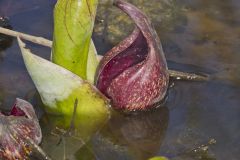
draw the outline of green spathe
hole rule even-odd
[[[93,79],[95,71],[97,66],[97,62],[96,58],[90,58],[93,56],[96,56],[96,51],[93,43],[91,43],[91,37],[93,29],[95,18],[97,5],[98,1],[96,0],[58,0],[54,10],[54,27],[53,40],[52,61],[57,64],[67,69],[81,77],[83,79],[89,79],[93,84]],[[91,59],[91,61],[87,60]]]
[[[74,103],[77,98],[79,104],[77,105],[74,125],[80,130],[79,134],[85,138],[93,133],[108,120],[109,116],[109,103],[108,99],[104,96],[92,85],[88,82],[83,80],[79,77],[71,72],[53,63],[33,54],[29,50],[25,48],[25,44],[18,38],[18,41],[26,67],[40,95],[43,102],[46,107],[45,110],[49,113],[51,113],[55,115],[56,122],[57,126],[60,126],[66,129],[70,126],[70,124],[74,109]]]
[[[88,54],[87,70],[87,80],[93,84],[94,82],[95,75],[97,67],[99,63],[98,59],[97,58],[97,52],[94,44],[93,41],[91,41]]]

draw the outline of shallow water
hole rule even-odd
[[[169,67],[173,69],[198,73],[210,73],[211,80],[207,82],[195,82],[173,81],[169,91],[166,104],[158,109],[148,112],[131,115],[114,114],[109,123],[89,142],[88,146],[83,147],[76,155],[80,159],[96,157],[102,160],[109,159],[146,159],[153,156],[162,155],[175,160],[208,159],[227,159],[236,160],[240,159],[240,144],[239,140],[240,130],[240,52],[240,5],[238,0],[221,1],[214,0],[210,1],[206,0],[155,0],[150,3],[146,0],[132,0],[132,2],[144,10],[151,18],[161,39]],[[51,39],[53,26],[52,19],[52,11],[54,4],[54,0],[0,0],[0,14],[9,17],[10,24],[15,30]],[[16,97],[30,99],[35,89],[23,63],[22,56],[14,38],[8,48],[1,45],[0,54],[0,106],[2,110],[8,110]],[[97,49],[102,54],[123,38],[133,28],[132,23],[106,0],[101,0],[98,12],[94,36]],[[26,43],[35,53],[47,59],[51,50],[31,43]]]

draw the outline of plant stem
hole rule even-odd
[[[7,28],[0,27],[0,33],[15,37],[19,37],[26,40],[30,41],[34,43],[48,47],[52,48],[52,41],[49,40],[41,37],[34,36],[19,32],[10,30],[11,29],[5,29]],[[180,80],[197,81],[207,81],[209,79],[208,76],[200,75],[192,73],[188,73],[174,70],[168,70],[169,72],[170,77],[176,80]],[[103,57],[100,55],[97,56],[98,60],[99,60]]]

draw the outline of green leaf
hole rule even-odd
[[[55,7],[54,14],[54,29],[53,40],[52,61],[57,64],[65,68],[78,75],[84,79],[90,78],[88,79],[92,81],[93,77],[91,72],[95,72],[97,61],[91,58],[94,54],[92,54],[94,50],[94,45],[91,41],[91,37],[93,29],[95,18],[97,5],[98,1],[96,0],[58,0],[58,1]],[[95,62],[91,62],[88,66],[88,59],[92,59],[90,60]],[[89,50],[90,43],[92,45]],[[91,74],[91,78],[87,77]],[[90,69],[89,73],[86,72]]]
[[[25,44],[18,38],[18,41],[22,54],[26,67],[40,95],[43,102],[46,106],[45,110],[49,113],[55,114],[55,118],[56,125],[66,129],[70,127],[71,120],[73,115],[74,107],[75,100],[78,99],[78,103],[75,114],[75,121],[74,121],[76,128],[80,130],[78,136],[85,138],[89,136],[93,133],[107,121],[109,117],[109,103],[108,99],[99,92],[93,85],[86,81],[82,79],[73,73],[64,68],[42,58],[33,54],[29,50],[25,48]]]
[[[97,52],[93,42],[92,40],[89,48],[88,58],[87,69],[87,80],[93,84],[94,83],[94,79],[97,67],[99,63],[98,59],[97,58]]]
[[[155,157],[148,159],[151,160],[168,160],[168,158],[161,156],[157,157]]]

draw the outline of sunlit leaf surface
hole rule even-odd
[[[45,110],[53,115],[52,118],[52,122],[56,122],[56,126],[61,127],[59,128],[69,129],[70,125],[72,122],[72,118],[74,115],[74,120],[75,136],[80,137],[84,139],[88,137],[97,130],[108,120],[109,116],[109,103],[108,99],[99,92],[96,88],[86,81],[82,80],[81,78],[69,71],[53,63],[35,55],[25,48],[25,44],[18,38],[19,45],[21,49],[25,64],[28,71],[38,91],[45,106]],[[78,102],[75,109],[74,104],[77,99]]]
[[[59,0],[55,6],[54,15],[54,35],[53,40],[52,61],[57,64],[60,65],[78,75],[82,78],[87,79],[93,82],[93,79],[97,64],[96,58],[94,58],[96,51],[93,43],[91,43],[91,37],[94,24],[95,16],[96,14],[97,0]]]

